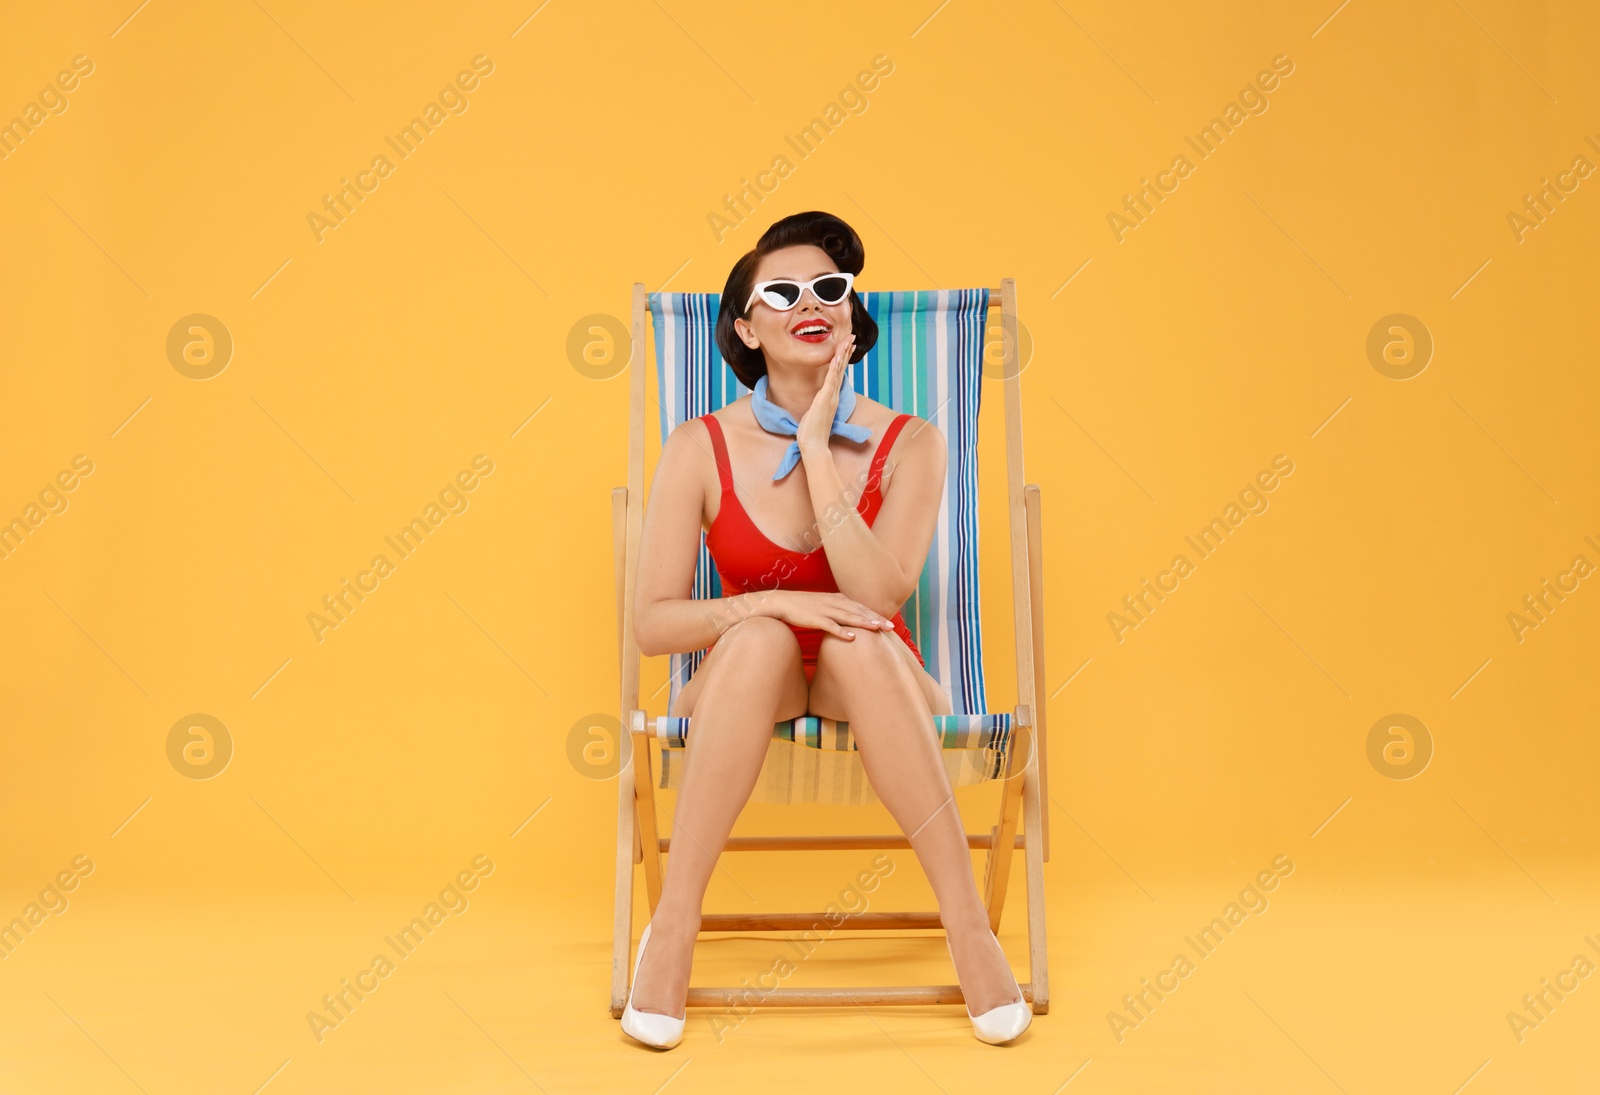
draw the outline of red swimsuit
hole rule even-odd
[[[795,552],[773,542],[758,529],[737,498],[721,423],[711,413],[700,417],[712,439],[721,488],[721,501],[718,514],[707,533],[706,541],[726,597],[767,588],[839,593],[823,546],[808,552]],[[901,428],[914,416],[905,413],[896,417],[887,428],[870,465],[869,474],[857,510],[870,528],[882,503],[880,483],[884,462]],[[809,683],[814,677],[823,630],[789,625],[799,641],[804,673]],[[895,631],[922,663],[922,657],[899,610],[891,619]]]

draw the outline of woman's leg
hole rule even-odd
[[[769,747],[775,722],[804,713],[806,693],[798,642],[787,624],[770,617],[749,617],[727,628],[678,697],[676,716],[694,717],[685,750],[684,772],[671,823],[671,843],[660,901],[652,918],[651,937],[632,992],[634,1009],[680,1017],[690,978],[693,946],[700,928],[704,892],[735,821],[749,798]]]
[[[929,700],[903,652],[904,644],[894,633],[857,631],[854,641],[825,635],[819,652],[818,669],[810,692],[809,711],[820,716],[848,720],[870,783],[909,839],[936,895],[942,924],[948,935],[967,1006],[976,1014],[1015,1000],[1012,975],[988,925],[987,912],[977,888],[964,830],[938,743],[931,732]]]

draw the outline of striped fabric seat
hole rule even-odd
[[[901,412],[913,413],[937,425],[947,439],[948,467],[938,523],[920,581],[902,612],[930,674],[948,691],[956,715],[935,716],[930,731],[940,738],[953,785],[992,779],[1010,733],[1010,714],[985,712],[979,580],[976,443],[989,289],[859,293],[880,331],[876,345],[849,369],[847,382],[857,391]],[[714,340],[719,294],[653,293],[647,296],[654,329],[662,441],[682,422],[714,411],[750,392],[724,362]],[[862,774],[848,723],[807,716],[777,724],[764,773],[752,798],[763,801],[875,802]],[[659,716],[650,728],[661,748],[661,788],[675,787],[691,719]],[[695,598],[719,598],[722,589],[702,531],[692,592]],[[671,654],[668,711],[707,651]]]

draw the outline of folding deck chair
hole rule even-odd
[[[947,438],[948,469],[938,525],[918,587],[903,611],[928,670],[949,691],[956,714],[932,718],[953,785],[1004,780],[998,821],[986,834],[967,833],[968,847],[988,850],[982,890],[991,928],[998,933],[1014,849],[1024,850],[1031,976],[1020,987],[1037,1015],[1049,1011],[1043,865],[1049,858],[1043,675],[1040,491],[1036,484],[1025,484],[1014,279],[1006,278],[998,291],[979,289],[859,293],[880,331],[876,345],[847,375],[857,392],[936,424]],[[620,1019],[630,990],[634,865],[642,862],[650,913],[658,907],[670,838],[658,834],[655,791],[675,786],[692,720],[665,714],[706,651],[671,655],[669,699],[654,715],[640,704],[640,653],[634,637],[633,605],[645,492],[645,309],[653,320],[661,439],[684,420],[714,411],[748,392],[720,356],[713,336],[720,300],[715,293],[650,293],[633,284],[628,487],[612,490],[622,726],[630,739],[618,779],[618,829],[611,1015]],[[980,619],[976,437],[987,325],[994,310],[1003,326],[1007,477],[1018,702],[1009,714],[986,710]],[[753,800],[855,803],[874,801],[846,722],[806,716],[778,723]],[[901,1005],[964,1003],[959,985],[775,988],[752,1000],[747,988],[689,986],[687,1007]],[[904,833],[850,836],[729,836],[728,852],[911,848]],[[707,914],[702,917],[702,932],[762,932],[813,929],[825,913]],[[855,912],[837,926],[843,929],[943,929],[937,911]],[[720,585],[702,533],[692,596],[720,597]]]

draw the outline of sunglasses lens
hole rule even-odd
[[[768,284],[762,291],[762,296],[772,307],[782,310],[786,310],[795,306],[800,298],[801,292],[800,286],[792,282],[783,281]]]
[[[821,302],[828,304],[836,304],[844,299],[848,291],[848,279],[841,276],[831,276],[818,279],[813,286],[813,290]]]

